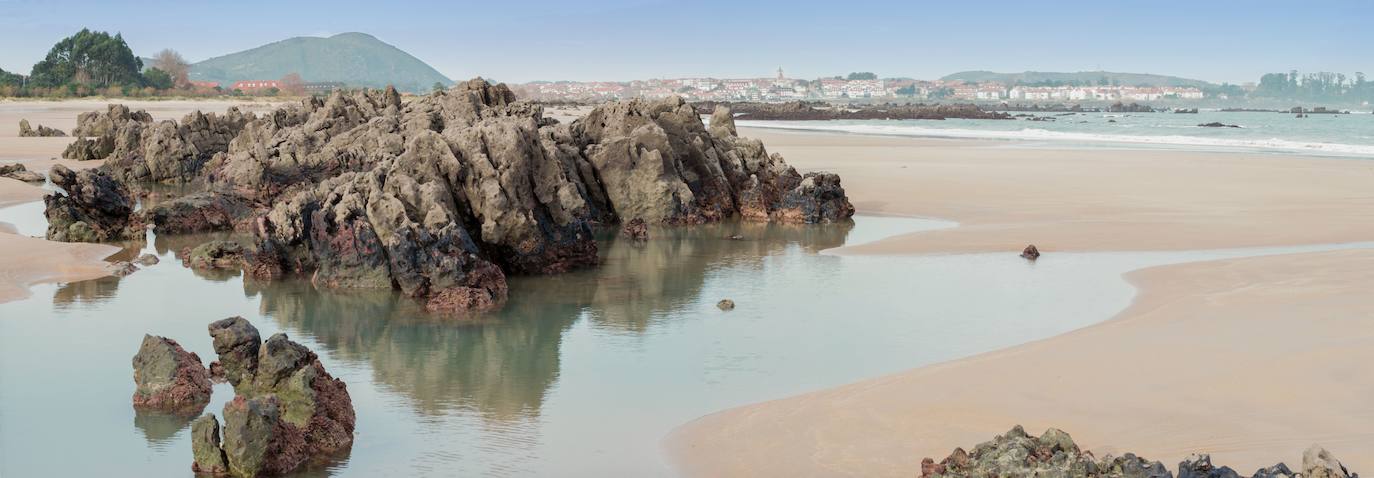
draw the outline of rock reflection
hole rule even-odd
[[[178,433],[189,426],[191,422],[197,415],[182,416],[178,415],[135,409],[134,425],[142,434],[147,442],[156,448],[171,444]]]
[[[761,268],[768,257],[797,246],[812,251],[842,245],[853,225],[798,226],[746,223],[730,223],[688,228],[659,228],[646,244],[603,237],[601,267],[560,275],[511,278],[511,298],[502,310],[487,315],[459,318],[429,315],[420,304],[388,290],[318,290],[302,279],[265,283],[245,281],[245,293],[261,298],[261,313],[316,340],[338,360],[367,362],[377,381],[409,399],[420,413],[439,415],[455,409],[471,410],[488,421],[507,423],[537,418],[547,393],[559,377],[560,346],[564,333],[584,315],[602,325],[633,333],[643,333],[653,326],[652,317],[664,317],[696,301],[712,270],[724,267]]]

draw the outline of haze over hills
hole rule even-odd
[[[1207,88],[1215,85],[1206,81],[1165,75],[1098,71],[1072,72],[1047,72],[1029,71],[1018,73],[1000,73],[988,71],[965,71],[943,76],[941,80],[959,80],[971,82],[997,82],[1005,84],[1031,84],[1055,82],[1069,84],[1098,84],[1105,78],[1109,84],[1116,84],[1126,86],[1163,86]]]
[[[342,82],[349,86],[383,87],[389,84],[406,91],[427,91],[435,82],[450,86],[452,81],[429,65],[409,54],[368,34],[351,32],[325,38],[315,37],[295,37],[243,51],[205,60],[191,65],[190,78],[196,81],[214,81],[226,86],[240,80],[276,80],[294,71],[306,82]]]

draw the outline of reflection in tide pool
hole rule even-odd
[[[149,247],[163,262],[127,277],[34,287],[32,298],[0,305],[0,476],[78,475],[125,476],[190,475],[190,444],[185,419],[133,413],[130,360],[145,332],[172,337],[208,362],[214,356],[205,325],[234,314],[250,318],[266,336],[280,331],[315,350],[331,373],[347,382],[358,415],[357,440],[348,458],[311,474],[344,476],[471,475],[643,476],[671,474],[658,447],[662,437],[678,424],[727,407],[776,398],[1039,339],[1106,319],[1129,303],[1134,292],[1119,274],[1148,265],[1254,253],[1053,254],[1033,264],[1007,254],[906,257],[841,257],[817,254],[818,250],[949,224],[915,219],[859,217],[854,226],[799,227],[737,223],[681,229],[656,229],[647,245],[605,238],[602,267],[558,276],[513,278],[509,305],[499,313],[466,320],[427,316],[418,304],[387,291],[318,291],[304,282],[254,283],[235,273],[198,275],[180,265],[177,251],[211,236],[155,238]],[[233,392],[220,384],[208,411],[218,412]],[[733,298],[738,308],[722,313],[713,305],[722,298]],[[136,243],[119,255],[132,258],[145,246]]]

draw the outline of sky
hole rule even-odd
[[[1134,1],[1124,0],[1070,1],[882,1],[854,0],[766,2],[701,0],[427,1],[225,1],[0,0],[0,69],[26,73],[59,40],[83,28],[122,33],[136,54],[147,56],[169,47],[193,62],[296,36],[323,36],[352,31],[369,33],[414,55],[456,81],[476,76],[513,83],[537,80],[620,80],[699,76],[732,77],[772,76],[780,66],[790,78],[811,78],[871,70],[883,77],[935,78],[961,70],[1024,71],[1115,71],[1166,74],[1219,82],[1255,82],[1263,73],[1288,70],[1374,73],[1369,27],[1374,21],[1374,1],[1323,0],[1316,2],[1250,0]]]

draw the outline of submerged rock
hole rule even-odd
[[[61,165],[55,165],[49,173],[53,183],[62,188],[66,193],[55,192],[44,196],[45,214],[49,223],[46,236],[50,240],[68,242],[101,242],[140,237],[142,230],[131,216],[133,212],[133,203],[125,186],[100,170],[89,169],[75,172]]]
[[[139,350],[132,360],[136,389],[132,399],[135,407],[195,416],[210,401],[211,385],[207,371],[196,354],[184,350],[176,341],[158,336],[145,335]]]
[[[1031,244],[1024,249],[1020,255],[1023,258],[1033,261],[1037,259],[1040,255],[1040,253],[1035,245]]]
[[[647,224],[641,218],[636,218],[625,223],[621,230],[621,235],[635,241],[647,241],[649,237],[648,228]]]
[[[135,259],[134,263],[145,267],[153,265],[158,264],[160,261],[159,257],[150,253],[146,253],[141,255]]]
[[[735,309],[735,302],[730,299],[721,299],[717,304],[717,308],[723,311],[729,311]]]

